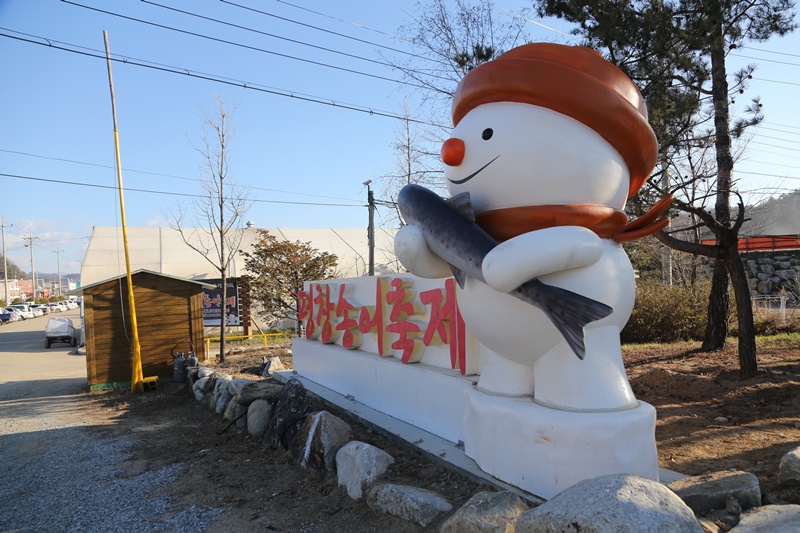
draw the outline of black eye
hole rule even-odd
[[[491,138],[493,134],[493,130],[490,128],[486,128],[482,133],[482,139],[487,140]]]

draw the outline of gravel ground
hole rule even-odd
[[[165,531],[195,532],[203,530],[223,509],[190,505],[179,508],[161,493],[181,474],[182,465],[174,464],[133,476],[126,475],[125,461],[129,459],[137,437],[117,431],[111,425],[96,425],[96,421],[83,420],[76,398],[88,401],[85,396],[69,397],[59,396],[0,401],[0,469],[4,478],[0,488],[0,531],[70,532]]]

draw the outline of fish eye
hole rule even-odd
[[[493,130],[490,128],[486,128],[482,133],[482,139],[487,140],[491,138],[493,134]]]

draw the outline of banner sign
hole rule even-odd
[[[454,279],[426,280],[409,276],[386,276],[306,282],[304,289],[298,293],[299,318],[303,325],[306,339],[328,344],[335,344],[347,349],[365,351],[384,357],[395,357],[403,363],[423,362],[434,366],[456,370],[465,376],[476,374],[478,370],[477,342],[467,330],[458,308]]]
[[[222,312],[222,284],[221,279],[204,279],[202,282],[215,285],[212,289],[204,288],[202,293],[204,326],[219,326]],[[226,325],[236,326],[240,325],[240,315],[238,285],[238,279],[235,278],[231,279],[227,279],[227,304],[225,307]]]

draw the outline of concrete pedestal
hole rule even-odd
[[[612,473],[630,473],[658,481],[658,460],[655,439],[656,410],[650,405],[641,401],[635,408],[610,412],[575,412],[552,409],[533,403],[530,398],[514,398],[490,395],[471,388],[465,394],[464,442],[466,455],[476,461],[482,470],[505,482],[544,498],[548,499],[581,480]]]

